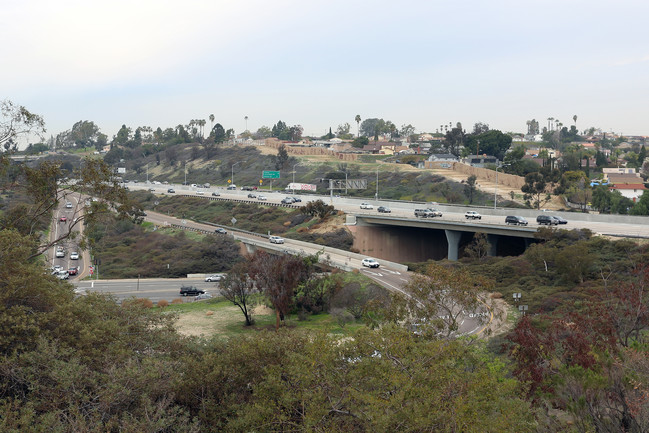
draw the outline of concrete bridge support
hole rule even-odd
[[[498,243],[500,236],[495,234],[487,234],[487,240],[490,246],[488,254],[490,256],[495,256],[497,255],[497,251]]]
[[[460,243],[462,236],[462,232],[458,231],[450,230],[445,230],[445,232],[448,244],[448,259],[450,260],[457,261],[459,258],[459,249]]]

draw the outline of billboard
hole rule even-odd
[[[300,190],[311,191],[315,192],[316,190],[316,185],[314,184],[291,183],[290,182],[286,190]]]

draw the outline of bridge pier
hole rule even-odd
[[[448,259],[456,262],[459,258],[459,249],[460,241],[462,236],[462,232],[458,231],[450,230],[445,230],[445,234],[447,239],[448,245]]]
[[[499,235],[493,234],[487,234],[487,240],[490,246],[488,253],[488,255],[493,257],[497,255],[497,251],[498,241],[500,237]]]

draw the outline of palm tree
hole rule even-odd
[[[555,119],[552,117],[550,117],[546,120],[548,120],[548,131],[552,131],[552,121]]]
[[[246,133],[248,130],[247,124],[248,118],[248,116],[246,116],[244,117],[246,128]]]
[[[361,116],[357,114],[355,117],[355,120],[357,124],[357,137],[361,136],[360,135],[360,128]]]
[[[211,126],[210,130],[214,129],[213,128],[213,125],[215,118],[214,114],[210,114],[209,117],[210,123],[211,121]]]
[[[575,116],[574,114],[573,119],[575,125],[575,129],[576,129],[576,125],[577,119],[578,118],[576,114]]]

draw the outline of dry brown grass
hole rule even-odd
[[[245,321],[243,316],[238,307],[234,305],[220,308],[216,311],[207,311],[201,310],[197,311],[185,312],[180,315],[175,326],[179,333],[186,336],[207,337],[226,335],[228,326],[234,323],[240,323],[243,327]]]
[[[166,300],[162,299],[157,302],[157,306],[161,308],[164,308],[168,306],[169,304],[170,303]]]
[[[180,298],[176,298],[172,300],[171,304],[182,304],[183,302],[184,301]]]

